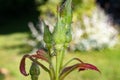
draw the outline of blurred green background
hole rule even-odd
[[[48,13],[48,11],[54,15],[56,15],[56,7],[60,1],[61,0],[0,0],[0,80],[30,80],[30,76],[26,77],[20,74],[19,69],[19,64],[21,59],[24,54],[29,53],[32,51],[32,47],[31,46],[27,44],[28,39],[31,38],[31,33],[28,27],[28,22],[32,21],[35,25],[36,24],[39,22],[39,18],[40,16],[45,17]],[[93,50],[82,52],[79,51],[69,52],[68,53],[65,57],[65,61],[66,61],[73,57],[77,57],[86,62],[91,63],[95,65],[101,70],[101,74],[95,72],[90,70],[82,72],[75,71],[70,74],[66,79],[67,80],[120,80],[120,62],[119,64],[120,56],[120,36],[119,34],[119,39],[117,45],[116,45],[111,49],[106,48],[106,49],[101,50],[97,51]],[[73,9],[75,17],[74,16],[74,21],[76,21],[76,17],[80,20],[82,19],[82,15],[86,14],[86,15],[90,16],[92,15],[91,11],[97,6],[97,4],[95,0],[73,0]],[[48,74],[41,69],[41,71],[40,80],[49,80],[48,75]],[[26,64],[27,70],[28,71],[30,66],[29,64],[31,63],[28,59]]]

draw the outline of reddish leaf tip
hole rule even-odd
[[[28,56],[29,58],[29,55],[24,55],[22,59],[21,60],[20,64],[20,68],[19,68],[21,73],[25,76],[26,76],[30,75],[26,72],[25,67],[25,60]]]
[[[25,67],[25,62],[26,58],[35,58],[47,61],[48,63],[48,60],[46,56],[45,57],[46,52],[43,50],[41,49],[37,51],[36,54],[28,55],[28,54],[23,56],[20,63],[20,68],[19,66],[20,71],[24,76],[28,76],[29,74],[26,72]]]
[[[95,66],[91,64],[87,63],[81,63],[78,68],[79,68],[79,71],[88,70],[86,69],[93,70],[97,71],[101,73],[99,69]]]

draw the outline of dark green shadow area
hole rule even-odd
[[[37,10],[37,7],[43,5],[48,1],[46,0],[39,0],[41,1],[37,0],[39,1],[35,0],[0,0],[0,34],[9,34],[19,32],[28,32],[29,30],[28,26],[28,22],[32,21],[35,25],[38,21],[38,18],[40,14],[40,11]]]
[[[38,21],[38,17],[40,13],[38,11],[34,11],[32,14],[32,12],[28,14],[27,13],[17,16],[11,16],[11,15],[7,17],[4,17],[0,19],[0,34],[7,34],[19,32],[28,32],[29,30],[28,26],[28,22],[33,21],[31,22],[37,23]]]

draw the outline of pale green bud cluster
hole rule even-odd
[[[57,46],[68,46],[68,44],[71,40],[72,39],[71,28],[72,16],[71,1],[73,0],[68,0],[60,6],[58,10],[57,18],[57,22],[55,28],[54,26],[54,30],[53,33],[50,32],[48,27],[46,25],[44,28],[44,40],[46,44],[47,47],[48,45],[50,49],[50,46],[54,45]]]
[[[53,37],[55,44],[64,44],[66,46],[67,46],[66,43],[67,44],[71,41],[72,37],[71,30],[72,14],[71,3],[72,0],[68,0],[64,3],[63,3],[58,11],[59,11],[58,14],[58,21],[55,27],[54,34],[53,32]]]

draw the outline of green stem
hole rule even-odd
[[[31,75],[31,80],[38,80],[38,76],[36,75],[32,76]]]
[[[50,80],[54,80],[55,78],[55,72],[53,64],[52,59],[50,48],[49,47],[49,52],[50,62],[49,66],[50,72],[49,76],[50,74]]]
[[[60,80],[59,77],[60,73],[63,63],[64,52],[64,48],[59,49],[61,50],[56,50],[56,79],[54,80]]]

